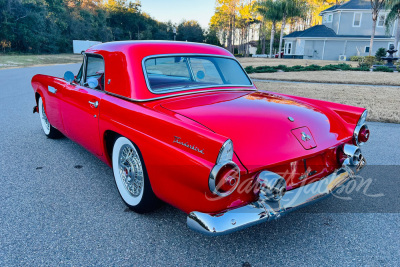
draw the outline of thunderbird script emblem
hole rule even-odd
[[[301,132],[301,139],[305,142],[311,140],[311,137],[304,132]]]
[[[181,137],[174,136],[174,140],[173,143],[177,143],[178,144],[186,147],[202,154],[204,154],[204,149],[199,149],[197,146],[189,144],[188,142],[185,142],[181,140]]]

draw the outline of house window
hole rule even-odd
[[[353,27],[360,27],[361,25],[361,23],[362,13],[354,13],[353,23]]]
[[[324,15],[323,18],[323,22],[327,22],[327,15]]]
[[[285,45],[285,49],[284,54],[289,55],[291,55],[292,49],[292,42],[286,42]]]
[[[386,18],[386,14],[381,14],[378,16],[378,20],[377,25],[379,27],[383,27],[385,23]]]
[[[334,15],[330,14],[328,16],[328,21],[327,19],[328,22],[332,22],[333,16]]]
[[[369,46],[365,46],[365,50],[364,51],[365,53],[369,53],[370,49],[370,47]]]

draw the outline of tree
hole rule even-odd
[[[372,30],[370,42],[369,55],[370,57],[372,54],[373,45],[375,34],[376,28],[376,24],[379,14],[379,13],[385,5],[385,0],[370,0],[371,4],[372,16],[373,25],[372,23]]]
[[[191,20],[189,21],[184,21],[179,24],[177,28],[177,37],[176,35],[177,40],[183,41],[198,42],[203,42],[204,40],[204,33],[201,27],[197,21]]]
[[[283,10],[283,8],[282,1],[267,0],[259,3],[258,2],[257,8],[257,12],[266,20],[268,20],[272,22],[271,32],[270,47],[270,54],[269,52],[270,57],[272,57],[273,49],[274,38],[276,29],[276,23],[282,20]]]
[[[238,7],[240,0],[216,0],[215,13],[211,19],[210,25],[223,31],[223,36],[226,41],[227,45],[227,49],[233,53],[233,41],[235,37],[234,35],[235,29],[236,18]]]
[[[307,11],[306,7],[306,3],[302,0],[283,0],[282,3],[282,8],[283,12],[282,17],[282,24],[280,34],[279,47],[278,51],[279,55],[279,58],[281,58],[281,54],[282,46],[283,39],[284,29],[286,25],[286,20],[290,18],[303,17],[304,17]]]
[[[209,26],[209,30],[206,32],[205,37],[205,43],[214,45],[218,46],[222,46],[218,37],[218,32],[216,28],[210,27]]]
[[[320,12],[330,7],[330,6],[340,4],[341,1],[333,0],[306,0],[306,5],[308,10],[307,12],[307,16],[303,21],[303,28],[305,28],[320,24],[321,24],[322,20],[323,19],[319,16]]]
[[[248,47],[249,39],[248,40],[249,34],[250,26],[258,21],[255,15],[255,1],[250,1],[252,2],[242,2],[238,9],[238,15],[236,21],[235,27],[239,28],[240,30],[239,43],[239,47],[243,46],[242,47],[243,54],[244,56],[248,56],[249,55],[249,51]]]
[[[386,6],[389,10],[389,12],[386,18],[385,24],[386,28],[387,33],[391,30],[391,27],[395,27],[394,23],[397,19],[397,28],[395,36],[395,41],[394,46],[395,44],[395,49],[398,49],[398,45],[400,37],[400,0],[387,0]]]

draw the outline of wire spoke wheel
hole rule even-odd
[[[120,150],[119,155],[119,175],[126,190],[134,197],[138,197],[143,190],[144,176],[142,167],[141,162],[139,156],[134,148],[129,145],[123,145]]]
[[[117,188],[122,199],[127,206],[132,210],[138,213],[143,213],[152,211],[160,206],[161,202],[155,195],[152,189],[145,165],[141,154],[139,148],[128,139],[122,136],[120,136],[115,140],[112,152],[112,164],[114,176]]]

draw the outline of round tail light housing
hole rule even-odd
[[[353,144],[358,146],[363,144],[363,143],[367,142],[370,136],[370,132],[367,125],[366,124],[366,118],[368,113],[366,109],[361,116],[355,128],[353,135]]]
[[[230,161],[222,164],[215,165],[210,174],[209,181],[209,188],[212,193],[216,195],[224,197],[230,195],[237,187],[239,183],[240,179],[240,169],[234,162]]]
[[[358,142],[360,143],[364,143],[368,141],[370,134],[370,132],[367,125],[363,125],[360,130],[358,136]]]

